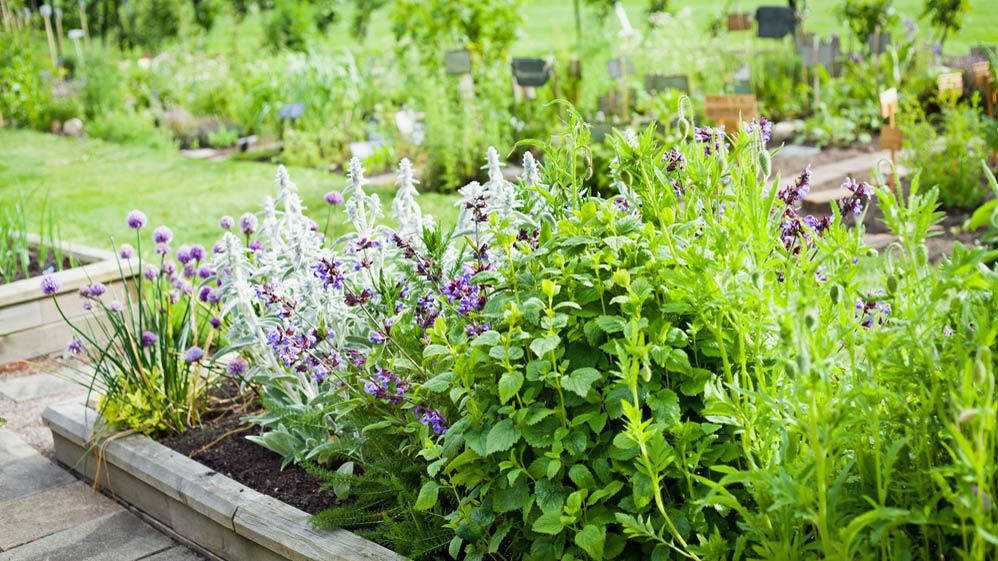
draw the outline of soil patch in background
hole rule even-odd
[[[268,495],[311,514],[315,514],[336,504],[336,495],[330,490],[320,490],[320,481],[299,466],[292,465],[281,471],[282,457],[244,437],[260,433],[260,427],[247,425],[241,421],[239,415],[231,414],[208,420],[201,426],[189,429],[183,434],[170,436],[159,440],[162,444],[261,493]],[[222,438],[207,449],[201,450],[218,438]]]
[[[9,276],[6,271],[0,271],[0,284],[4,284],[26,279],[42,276],[43,274],[71,268],[81,264],[75,262],[65,253],[63,253],[61,266],[56,266],[55,253],[51,251],[48,252],[45,263],[38,262],[40,255],[37,248],[29,248],[29,265],[27,275],[21,268],[19,259],[15,267],[14,274]]]

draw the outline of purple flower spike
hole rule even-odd
[[[425,425],[430,425],[435,434],[444,434],[447,430],[448,427],[447,422],[442,413],[438,410],[427,410],[422,413],[421,423]]]
[[[170,242],[173,238],[173,233],[171,229],[166,226],[161,225],[156,228],[153,232],[152,238],[154,243],[159,244],[166,244]]]
[[[122,244],[119,250],[119,257],[123,259],[129,259],[134,258],[136,254],[134,249],[131,245],[127,244]]]
[[[226,215],[221,218],[219,223],[220,227],[224,230],[229,230],[234,226],[234,220],[230,215]]]
[[[148,331],[144,331],[141,336],[141,342],[143,347],[148,347],[156,344],[158,339],[155,333]]]
[[[256,232],[258,225],[258,219],[253,213],[244,213],[239,220],[240,227],[244,235],[248,236]]]
[[[184,360],[189,363],[194,363],[200,361],[204,356],[204,352],[201,348],[197,346],[193,346],[186,351],[185,355]]]
[[[73,355],[80,355],[84,353],[84,347],[83,342],[76,338],[70,340],[67,344],[66,348],[66,352]]]
[[[129,228],[135,229],[139,229],[143,227],[147,224],[147,216],[141,211],[136,209],[129,212],[126,218],[126,222]]]
[[[41,281],[40,285],[43,295],[50,296],[58,292],[62,289],[62,282],[55,276],[50,274],[44,276]]]
[[[237,357],[230,362],[227,366],[227,371],[228,375],[233,376],[240,376],[244,374],[248,369],[248,364],[246,360],[241,357]]]
[[[343,196],[340,192],[336,191],[331,191],[325,194],[324,199],[326,203],[333,206],[337,206],[343,204],[344,200]]]
[[[209,321],[210,325],[214,328],[217,329],[221,326],[221,322],[220,318],[216,317],[212,317]]]

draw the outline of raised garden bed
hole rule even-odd
[[[127,275],[130,270],[138,272],[137,267],[129,268],[129,262],[118,259],[113,253],[85,246],[69,243],[61,243],[62,253],[82,265],[53,273],[61,281],[62,289],[53,298],[43,295],[40,289],[40,277],[34,277],[0,285],[0,365],[32,358],[62,350],[73,332],[59,314],[54,301],[56,299],[69,318],[79,325],[83,324],[88,313],[82,309],[77,294],[79,287],[95,282],[103,282],[113,291],[121,291],[122,271]],[[37,236],[28,236],[29,245],[36,247],[41,243]]]
[[[52,431],[56,459],[89,481],[99,478],[98,483],[116,497],[148,515],[208,552],[228,561],[347,561],[360,560],[399,561],[405,558],[381,546],[345,530],[319,531],[309,526],[307,513],[247,487],[141,434],[101,436],[100,418],[96,412],[79,403],[67,402],[52,406],[44,412],[43,419]]]

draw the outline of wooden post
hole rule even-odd
[[[53,67],[57,66],[58,62],[54,37],[51,22],[52,9],[49,5],[43,4],[39,9],[40,14],[42,15],[46,31],[50,53],[52,61]]]
[[[10,20],[10,15],[8,9],[7,0],[0,0],[0,13],[2,13],[2,17],[5,31],[10,33],[12,30],[12,24]]]
[[[84,35],[81,29],[71,29],[68,34],[70,39],[73,41],[77,58],[77,65],[81,68],[85,66],[85,63],[83,51],[81,46],[80,40]]]
[[[90,36],[89,31],[85,4],[85,0],[79,0],[78,5],[79,9],[81,26],[83,33],[84,41],[88,49],[90,46]]]
[[[65,52],[63,39],[62,18],[62,14],[61,9],[55,7],[54,11],[55,17],[56,36],[58,41],[58,51],[61,56],[65,56]]]
[[[813,91],[814,95],[813,100],[813,104],[814,110],[817,110],[819,103],[819,72],[813,72]],[[820,62],[820,40],[816,33],[813,37],[812,46],[813,62],[817,64]]]
[[[952,72],[948,73],[940,74],[937,79],[940,98],[944,100],[952,105],[963,93],[963,76],[961,72]]]
[[[900,130],[896,126],[895,116],[898,106],[897,89],[895,87],[885,91],[880,94],[880,100],[882,117],[887,118],[889,123],[887,127],[882,127],[880,137],[880,147],[890,149],[892,165],[892,171],[889,181],[889,186],[892,191],[896,188],[897,152],[901,149],[902,143],[902,138]]]

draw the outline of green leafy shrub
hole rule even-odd
[[[265,37],[268,44],[275,51],[286,49],[303,52],[308,50],[308,38],[314,26],[312,5],[305,3],[288,0],[278,0],[267,17],[265,29]]]
[[[865,44],[868,37],[874,34],[879,29],[881,33],[886,33],[897,21],[897,15],[893,6],[893,0],[844,0],[837,10],[839,16],[846,24],[852,32],[856,39]]]
[[[48,66],[41,55],[35,52],[27,34],[19,33],[5,33],[0,36],[0,50],[5,54],[0,60],[0,110],[5,120],[14,125],[44,130],[48,129],[51,122],[48,111],[52,97],[49,83],[42,77]]]
[[[154,148],[169,148],[174,146],[172,134],[168,130],[157,127],[148,114],[126,111],[113,111],[99,115],[86,124],[87,133],[93,137],[117,143],[142,145]]]
[[[977,164],[988,156],[988,147],[984,139],[984,126],[978,109],[974,106],[956,105],[942,108],[938,125],[927,119],[922,109],[917,104],[907,104],[898,117],[907,150],[902,162],[912,169],[921,169],[923,182],[938,187],[940,201],[948,208],[960,208],[967,209],[977,207],[988,190],[983,169]]]
[[[119,16],[121,39],[124,44],[151,50],[156,50],[160,48],[168,41],[178,36],[181,25],[181,7],[180,0],[146,0],[142,2],[130,2],[121,4]]]

